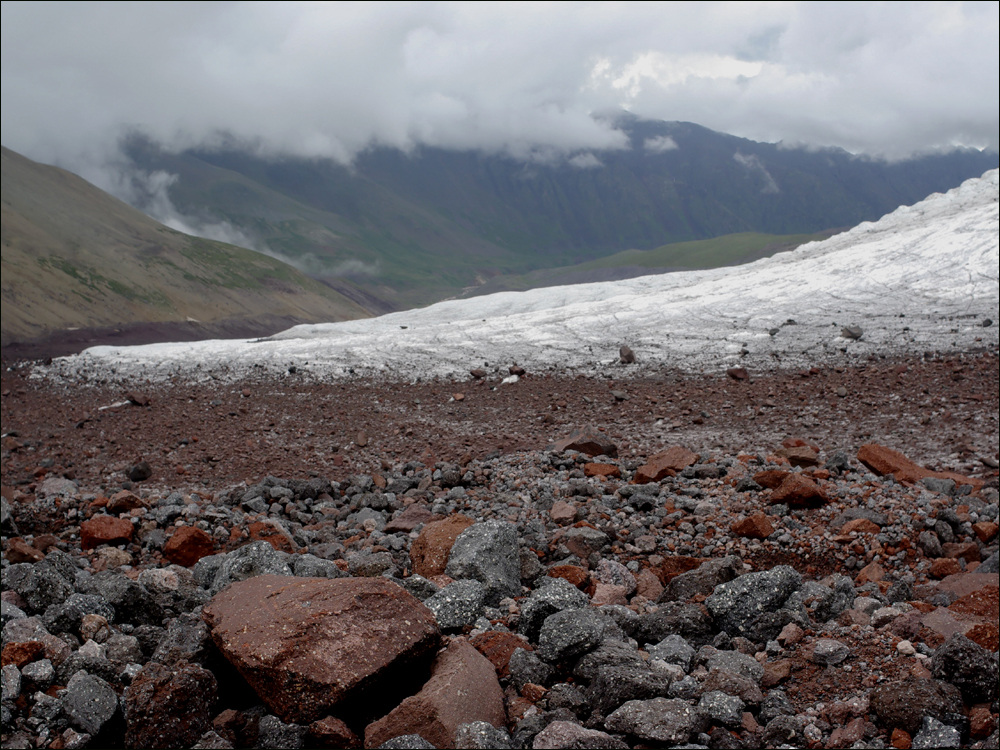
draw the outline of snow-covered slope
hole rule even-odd
[[[322,378],[380,374],[392,377],[463,375],[476,366],[503,367],[516,362],[530,370],[602,367],[617,360],[619,346],[628,344],[642,363],[674,366],[693,371],[714,371],[739,364],[750,369],[823,364],[871,353],[963,349],[998,345],[1000,215],[998,211],[998,170],[943,193],[831,238],[743,266],[704,271],[657,275],[622,281],[541,289],[447,302],[367,320],[296,327],[262,341],[210,341],[121,348],[101,346],[56,362],[55,368],[65,374],[81,373],[149,377],[240,377],[250,372],[295,370]],[[844,326],[859,326],[865,333],[859,342],[840,336]]]

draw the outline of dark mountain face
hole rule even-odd
[[[949,188],[998,166],[998,153],[960,150],[891,163],[851,155],[836,149],[808,150],[761,143],[718,133],[691,123],[648,121],[622,116],[615,125],[629,135],[629,149],[578,153],[556,161],[523,161],[504,155],[422,148],[411,154],[379,147],[360,154],[350,169],[327,160],[266,159],[241,150],[191,151],[171,156],[137,140],[129,151],[137,167],[163,169],[180,175],[170,192],[174,204],[186,214],[213,221],[225,220],[289,257],[317,260],[316,276],[345,274],[404,305],[434,300],[495,275],[582,262],[632,248],[642,249],[741,232],[796,234],[855,225]]]

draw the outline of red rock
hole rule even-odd
[[[474,523],[472,519],[459,513],[445,519],[428,523],[424,526],[416,540],[412,543],[410,553],[411,562],[414,572],[427,578],[443,574],[447,565],[449,555],[452,547],[459,534]]]
[[[182,661],[168,667],[152,661],[145,665],[124,692],[121,703],[125,719],[125,745],[129,748],[150,748],[189,747],[195,744],[204,732],[209,730],[217,695],[217,683],[213,673],[198,665]]]
[[[883,580],[885,576],[885,572],[881,565],[877,562],[872,562],[860,570],[855,579],[855,583],[860,586],[870,582],[877,582]]]
[[[786,471],[773,469],[759,472],[753,475],[753,481],[767,489],[775,489],[780,486],[786,477],[791,474]]]
[[[813,467],[819,465],[818,451],[813,447],[807,444],[796,444],[803,442],[797,440],[793,441],[785,441],[793,443],[792,445],[786,445],[775,453],[787,459],[790,465],[798,467]]]
[[[978,545],[972,541],[967,542],[960,542],[946,543],[942,545],[944,556],[956,559],[963,558],[968,562],[979,561],[981,559]]]
[[[678,555],[666,557],[656,573],[664,587],[674,578],[679,575],[699,567],[707,559]]]
[[[912,738],[910,734],[904,730],[896,726],[891,733],[891,746],[897,750],[909,750],[912,746]]]
[[[931,576],[939,579],[951,575],[961,573],[961,567],[955,558],[937,558],[930,564],[929,572]]]
[[[355,748],[361,745],[360,738],[341,720],[332,716],[328,716],[309,725],[308,733],[310,738],[319,746],[329,748]]]
[[[820,486],[813,480],[800,474],[791,473],[787,475],[777,489],[773,490],[770,499],[771,504],[784,503],[794,506],[803,506],[808,505],[813,506],[828,503],[828,498]]]
[[[864,738],[865,719],[862,717],[855,717],[845,725],[836,727],[832,732],[829,741],[826,746],[828,748],[849,748]]]
[[[981,622],[974,625],[965,633],[966,637],[978,644],[988,651],[995,652],[1000,648],[1000,630],[995,621],[991,622]]]
[[[985,521],[981,521],[973,524],[973,529],[980,541],[986,544],[996,537],[1000,528],[997,523]]]
[[[863,518],[857,518],[846,522],[840,529],[840,534],[849,534],[852,532],[872,534],[881,532],[881,528],[871,520]]]
[[[509,673],[509,660],[516,649],[521,648],[527,651],[534,650],[529,642],[522,636],[512,633],[488,631],[474,636],[470,641],[475,648],[492,663],[498,676],[502,679],[507,677]]]
[[[620,478],[621,474],[619,467],[613,464],[601,463],[591,463],[584,464],[584,474],[589,477]]]
[[[85,550],[94,548],[102,544],[119,544],[131,542],[133,534],[133,526],[129,520],[106,515],[99,515],[80,524],[81,547]]]
[[[488,373],[486,370],[479,368],[474,368],[469,371],[471,376],[475,379],[480,380],[486,377]]]
[[[657,575],[651,570],[647,568],[642,568],[636,577],[637,583],[637,594],[651,601],[655,601],[660,595],[663,592],[664,588]]]
[[[560,500],[555,502],[549,512],[550,518],[556,523],[560,525],[566,525],[575,522],[576,518],[577,510],[575,506],[563,500]]]
[[[729,378],[738,381],[745,381],[749,380],[749,373],[745,368],[739,367],[726,369],[726,373]]]
[[[784,682],[789,679],[791,675],[792,661],[789,659],[783,659],[775,661],[764,663],[764,674],[761,683],[761,687],[765,689],[773,687]]]
[[[402,532],[408,533],[413,530],[417,526],[428,522],[434,517],[431,511],[425,504],[419,503],[413,503],[402,511],[400,515],[388,522],[383,530],[387,534]]]
[[[698,454],[680,446],[675,446],[650,457],[645,464],[636,470],[633,480],[637,485],[651,482],[657,482],[668,476],[673,475],[696,462],[699,458]]]
[[[748,538],[765,539],[775,531],[767,515],[762,512],[758,512],[736,523],[732,527],[732,533]]]
[[[548,569],[547,574],[549,577],[562,578],[582,590],[587,588],[590,582],[590,575],[586,570],[578,566],[568,565],[558,565]]]
[[[267,541],[276,551],[290,553],[297,552],[298,546],[285,530],[266,520],[251,523],[248,528],[250,539],[254,541]]]
[[[521,690],[521,695],[526,699],[533,703],[537,703],[544,698],[548,691],[544,686],[539,685],[532,683],[525,683]]]
[[[970,736],[977,739],[981,739],[989,736],[996,729],[997,721],[990,710],[989,705],[979,705],[972,708],[969,715],[969,726]]]
[[[365,731],[365,748],[376,748],[392,738],[409,734],[418,734],[437,748],[455,748],[455,732],[461,724],[484,721],[496,727],[505,727],[507,719],[504,707],[504,696],[492,664],[465,640],[455,640],[437,656],[432,667],[431,677],[418,693],[406,699],[387,715],[367,727]]]
[[[0,655],[0,662],[4,667],[11,663],[19,669],[43,657],[45,651],[45,647],[43,643],[39,641],[25,641],[23,642],[13,642],[5,644]]]
[[[593,606],[610,605],[618,605],[627,606],[629,590],[623,586],[599,582],[594,585],[594,589],[590,599]]]
[[[966,476],[951,472],[935,472],[922,467],[906,458],[903,454],[884,446],[872,443],[860,446],[857,459],[874,472],[880,475],[893,475],[898,482],[915,483],[927,477],[951,479],[960,485],[971,485],[975,491],[983,485],[983,480]]]
[[[190,567],[203,557],[214,554],[215,550],[214,542],[211,536],[203,530],[190,526],[178,527],[163,547],[163,555],[171,562],[186,567]]]
[[[577,451],[590,456],[605,455],[615,459],[618,453],[617,447],[605,434],[591,427],[585,427],[574,431],[570,435],[551,444],[546,449],[550,451],[561,452],[569,450]]]
[[[128,513],[138,508],[144,508],[147,506],[141,498],[126,490],[122,490],[112,496],[108,501],[106,507],[107,512],[111,514],[121,514]]]
[[[44,559],[45,555],[33,546],[27,544],[22,538],[15,537],[8,540],[6,546],[5,555],[8,561],[13,564],[24,563],[33,563],[38,562]]]
[[[303,578],[263,575],[232,584],[214,597],[205,607],[202,616],[211,629],[212,640],[275,714],[287,722],[308,723],[328,714],[335,705],[365,690],[370,701],[380,694],[379,686],[398,683],[414,670],[414,664],[434,650],[440,639],[434,615],[420,602],[396,584],[383,578]]]

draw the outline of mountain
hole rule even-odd
[[[67,330],[98,328],[121,329],[138,325],[173,326],[174,335],[205,337],[229,332],[273,332],[293,323],[353,319],[369,314],[359,304],[282,262],[244,248],[187,235],[164,226],[71,173],[37,163],[3,147],[2,152],[2,338],[3,346],[66,334]]]
[[[92,350],[58,364],[70,376],[94,377],[114,368],[121,378],[136,373],[157,377],[214,372],[221,378],[238,378],[249,372],[283,373],[291,362],[321,378],[367,375],[399,379],[440,376],[466,378],[470,369],[484,367],[495,381],[508,375],[508,365],[518,363],[534,376],[575,372],[618,378],[631,371],[650,375],[659,367],[717,373],[738,365],[756,373],[779,366],[792,368],[831,367],[897,355],[941,351],[995,350],[998,344],[1000,237],[1000,173],[996,169],[945,194],[939,194],[826,239],[741,266],[647,276],[628,280],[537,289],[442,302],[426,307],[358,321],[298,326],[256,343],[233,341]],[[635,371],[618,364],[620,345],[628,344],[639,358]],[[825,412],[831,408],[827,401],[814,406]]]
[[[412,153],[378,147],[360,154],[348,168],[328,160],[266,157],[235,146],[170,154],[141,137],[131,138],[126,150],[138,170],[178,175],[168,192],[176,209],[202,223],[226,222],[319,277],[345,276],[397,309],[452,296],[495,277],[590,262],[616,253],[749,232],[779,235],[815,233],[872,220],[898,207],[953,187],[1000,164],[997,152],[958,150],[889,163],[833,149],[813,150],[750,141],[681,122],[646,121],[621,114],[613,123],[628,136],[628,149],[576,153],[568,159],[541,153],[521,159],[499,154],[420,147]]]

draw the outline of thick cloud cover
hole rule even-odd
[[[113,158],[119,137],[130,128],[139,128],[175,148],[234,137],[267,152],[333,157],[344,162],[373,143],[411,148],[418,144],[506,151],[518,155],[557,153],[573,158],[590,149],[621,147],[624,139],[595,114],[624,107],[643,117],[690,121],[754,139],[805,145],[837,145],[849,150],[895,157],[955,144],[998,147],[998,67],[998,3],[498,3],[2,3],[2,143],[31,157],[82,171]]]

